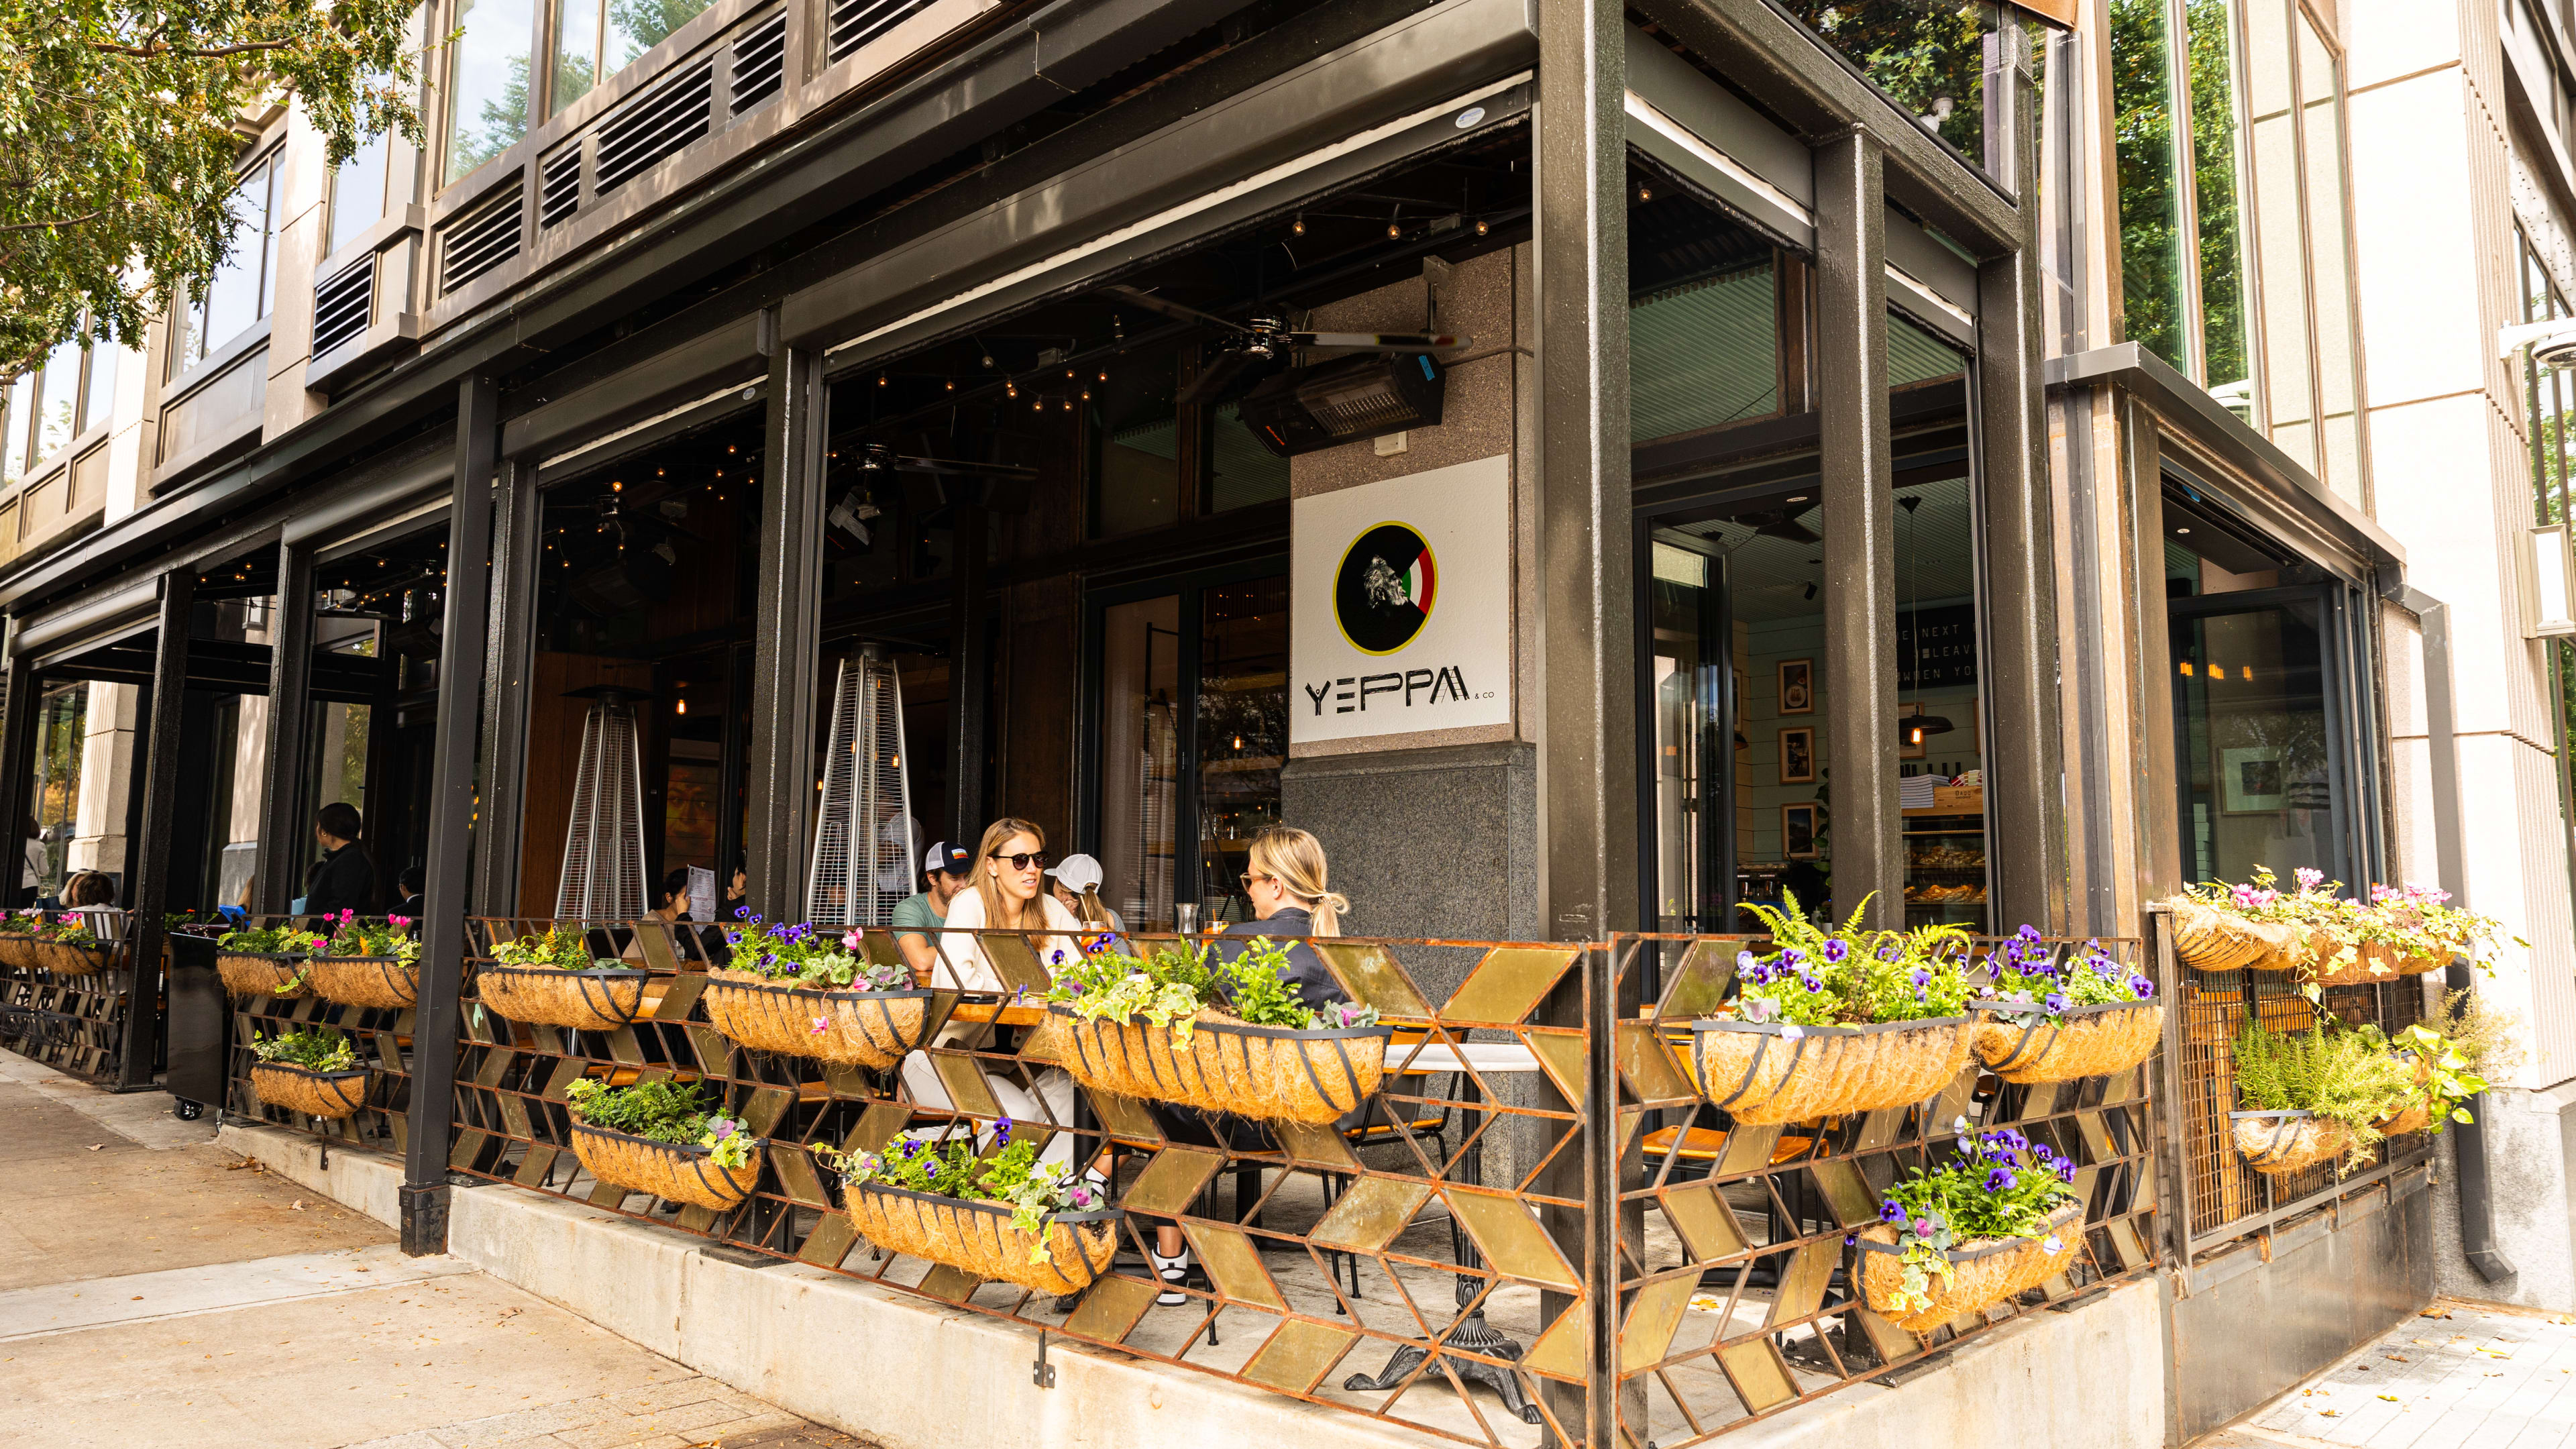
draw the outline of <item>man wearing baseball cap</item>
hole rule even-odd
[[[918,976],[928,976],[940,959],[936,934],[944,925],[950,903],[969,882],[972,857],[968,849],[943,841],[933,844],[925,854],[922,867],[926,889],[900,901],[893,911],[892,925],[907,963]]]

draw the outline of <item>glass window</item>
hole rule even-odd
[[[273,155],[244,174],[233,195],[232,209],[239,222],[230,248],[212,276],[203,300],[180,309],[171,355],[170,376],[176,376],[211,353],[220,350],[268,315],[273,299],[276,243],[275,208],[278,166]]]
[[[90,685],[81,682],[49,690],[41,697],[38,708],[34,800],[30,818],[41,834],[43,864],[35,883],[39,898],[56,898],[69,874],[69,848],[78,831],[77,817],[81,769],[87,746],[86,717]],[[26,887],[23,869],[17,885]]]
[[[2300,184],[2300,114],[2295,105],[2289,0],[2248,0],[2244,8],[2251,160],[2254,181],[2255,243],[2260,265],[2264,417],[2273,442],[2312,471],[2317,465],[2311,368],[2306,235]]]
[[[534,29],[533,0],[458,0],[454,22],[460,33],[449,46],[444,181],[453,183],[500,154],[526,134],[530,118],[530,53]]]
[[[1287,499],[1290,491],[1290,462],[1262,444],[1240,417],[1238,402],[1228,402],[1219,409],[1211,440],[1210,512],[1221,512],[1253,504]]]
[[[40,465],[74,437],[80,391],[82,348],[77,338],[58,344],[47,357],[38,386],[34,444],[30,454],[30,467]]]
[[[1283,575],[1205,590],[1198,598],[1201,615],[1196,692],[1199,879],[1203,921],[1254,919],[1239,877],[1248,866],[1250,837],[1280,820],[1280,774],[1287,746],[1288,582]]]
[[[2192,881],[2243,881],[2259,864],[2287,879],[2301,866],[2324,871],[2328,879],[2349,879],[2335,818],[2324,606],[2314,598],[2203,613],[2176,611],[2171,623],[2176,724],[2185,868]]]
[[[2195,219],[2205,384],[2218,399],[2251,421],[2251,399],[2236,137],[2238,133],[2232,45],[2227,0],[2186,0],[2187,68],[2191,105],[2192,183]]]
[[[1850,0],[1785,0],[1785,7],[1920,119],[1927,129],[1967,157],[1983,162],[1983,82],[1985,38],[1999,28],[1999,7],[1984,0],[1874,0],[1856,5]]]
[[[1095,443],[1092,497],[1092,532],[1105,536],[1172,524],[1179,519],[1183,472],[1180,455],[1182,431],[1174,402],[1174,375],[1161,367],[1146,367],[1133,374],[1117,371],[1094,388],[1101,400],[1091,413]]]
[[[2320,473],[2331,488],[2357,502],[2362,492],[2353,317],[2349,270],[2337,60],[2318,37],[2311,20],[2301,11],[2298,24],[2300,93],[2305,145],[2309,243],[2306,249],[2314,277],[2317,302],[2314,313],[2320,418]]]
[[[85,398],[79,427],[84,431],[108,422],[111,418],[119,370],[129,350],[110,344],[99,344],[90,348]]]
[[[31,430],[35,374],[20,374],[8,387],[5,412],[5,433],[0,433],[0,482],[11,482],[23,475],[27,465],[26,444]]]
[[[385,214],[389,135],[380,133],[360,145],[336,171],[331,196],[330,231],[324,255],[335,253],[349,244]]]
[[[1101,637],[1103,724],[1098,823],[1105,898],[1133,930],[1167,930],[1173,919],[1180,746],[1179,690],[1180,598],[1169,595],[1105,609]]]
[[[554,29],[555,41],[548,106],[550,116],[624,68],[707,8],[706,0],[566,0],[559,0]]]
[[[2112,83],[2127,335],[2178,368],[2189,372],[2187,276],[2181,248],[2166,0],[2112,0]]]

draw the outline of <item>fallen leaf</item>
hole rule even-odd
[[[2389,1360],[2399,1362],[2408,1362],[2410,1361],[2406,1356],[2400,1355],[2390,1354],[2386,1356]]]
[[[2397,1396],[2388,1394],[2381,1394],[2376,1397],[2384,1401],[2393,1402],[2398,1402]]]
[[[143,1295],[133,1295],[130,1301],[143,1301]]]
[[[291,1210],[302,1211],[305,1209],[305,1204],[302,1199],[297,1199],[290,1204]]]
[[[94,1152],[102,1149],[104,1144],[90,1144],[87,1149]]]

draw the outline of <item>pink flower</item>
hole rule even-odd
[[[863,946],[863,935],[858,929],[852,929],[843,935],[841,943],[845,948],[855,952]]]
[[[388,925],[399,928],[407,926],[412,923],[410,918],[398,915],[388,916]]]
[[[2299,887],[2303,891],[2314,890],[2324,882],[2323,872],[2314,868],[2300,867],[2295,870],[2294,875]]]
[[[829,1022],[827,1018],[818,1016],[811,1018],[811,1034],[825,1034],[829,1029]]]

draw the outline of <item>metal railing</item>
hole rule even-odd
[[[1068,1041],[1034,1000],[1054,938],[972,933],[1008,989],[976,992],[935,977],[927,1048],[885,1073],[739,1048],[707,1019],[705,956],[663,922],[578,923],[601,956],[624,955],[651,974],[634,1024],[596,1032],[514,1022],[482,1003],[469,976],[461,1011],[452,1170],[570,1199],[766,1257],[795,1260],[1026,1327],[1471,1444],[1527,1446],[1606,1423],[1637,1444],[1687,1445],[1903,1366],[2027,1310],[2012,1302],[1915,1336],[1855,1303],[1853,1234],[1876,1218],[1878,1196],[1904,1168],[1929,1164],[1958,1133],[2010,1124],[2075,1160],[2086,1223],[2062,1271],[2029,1296],[2037,1307],[2143,1271],[2155,1262],[2152,1069],[2057,1087],[2009,1087],[1971,1067],[1928,1103],[1789,1127],[1739,1126],[1701,1099],[1688,1067],[1686,1024],[1728,992],[1740,938],[1623,936],[1599,943],[1335,939],[1310,942],[1353,1000],[1376,1007],[1393,1031],[1384,1078],[1364,1113],[1322,1126],[1247,1123],[1059,1084]],[[1071,1162],[1098,1172],[1123,1213],[1117,1261],[1081,1294],[1060,1298],[878,1249],[859,1234],[815,1149],[876,1150],[908,1131],[936,1141],[989,1133],[1001,1119],[1071,1142]],[[566,1087],[582,1079],[698,1081],[769,1145],[751,1198],[728,1211],[672,1203],[596,1181],[575,1158]],[[244,1007],[244,1034],[302,1020],[335,1021],[380,1042],[368,1108],[334,1135],[372,1147],[398,1144],[409,1013],[357,1014],[308,1002]],[[1180,1230],[1195,1268],[1172,1307],[1149,1254],[1163,1226]],[[469,921],[469,954],[487,963],[496,943],[557,922]],[[901,959],[889,933],[869,927],[861,949],[878,960]],[[2127,963],[2144,960],[2143,942],[2104,943]],[[1615,1200],[1615,1236],[1597,1208]]]

